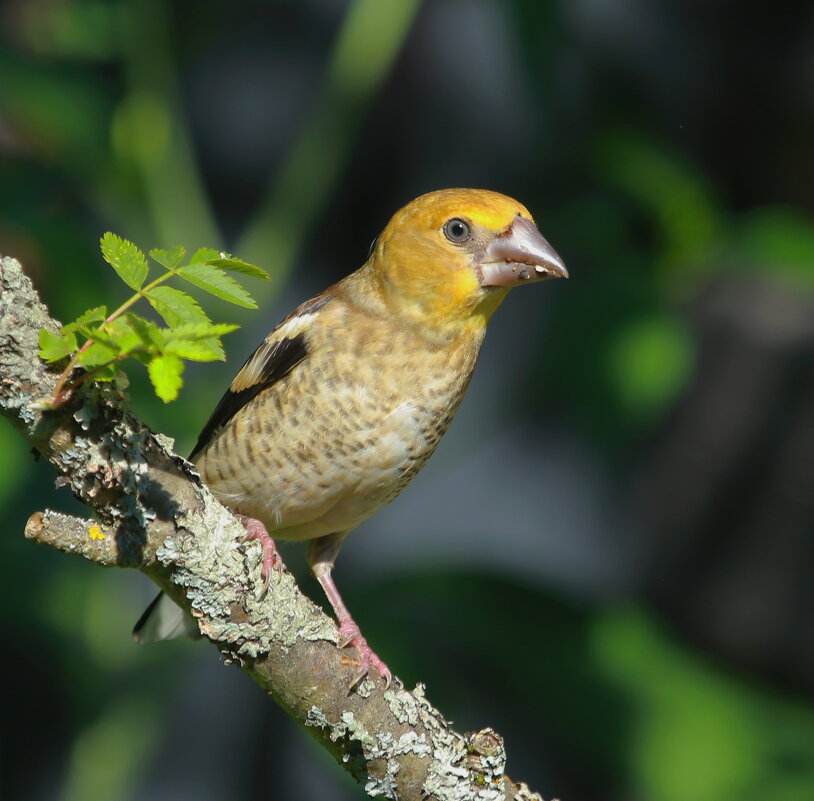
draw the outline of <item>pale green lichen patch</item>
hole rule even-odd
[[[468,771],[462,764],[466,754],[465,748],[454,738],[445,737],[439,742],[434,737],[434,745],[433,756],[427,778],[423,787],[424,792],[442,801],[452,801],[457,798],[461,787],[466,785],[464,781],[468,775]]]
[[[229,644],[237,656],[255,658],[268,652],[273,645],[289,648],[299,640],[335,640],[335,627],[323,613],[300,594],[292,577],[287,573],[273,575],[266,597],[260,600],[255,595],[260,584],[260,550],[255,546],[241,546],[240,541],[245,532],[236,518],[201,490],[199,511],[179,515],[178,525],[211,532],[206,541],[194,540],[190,537],[174,536],[167,539],[156,555],[163,563],[174,567],[173,580],[184,587],[193,609],[202,614],[201,627],[204,634],[214,640]]]
[[[159,445],[165,450],[170,453],[174,452],[175,442],[174,438],[159,432],[154,434],[154,436]]]
[[[442,716],[426,700],[424,686],[419,684],[412,693],[402,690],[390,690],[385,693],[385,699],[391,712],[399,723],[415,726],[421,725],[427,733],[419,736],[412,732],[402,736],[394,750],[398,753],[404,753],[403,748],[411,749],[418,756],[432,755],[423,789],[427,795],[442,801],[498,801],[502,796],[503,771],[505,767],[505,753],[500,749],[486,757],[478,754],[479,761],[475,764],[471,744],[465,739],[451,730]],[[471,782],[473,769],[480,781]]]
[[[112,501],[104,506],[104,514],[108,519],[126,521],[132,529],[142,528],[156,517],[156,511],[144,500],[150,488],[149,470],[144,451],[149,435],[147,431],[133,426],[126,416],[112,414],[105,406],[105,389],[88,391],[80,408],[72,416],[84,435],[63,433],[62,437],[69,446],[60,448],[53,458],[59,464],[63,477],[58,480],[59,487],[67,483],[78,497],[87,501],[110,495]]]
[[[394,751],[398,754],[403,754],[412,753],[420,757],[426,757],[430,752],[430,747],[424,734],[419,734],[414,731],[408,731],[401,735],[394,745]]]
[[[353,775],[367,782],[371,778],[367,768],[370,759],[367,755],[375,745],[375,741],[370,735],[362,724],[356,720],[352,712],[345,711],[338,722],[332,724],[322,709],[313,705],[306,714],[305,721],[305,726],[312,726],[326,732],[329,740],[335,743],[342,741],[342,761]]]
[[[479,801],[493,801],[488,785],[472,789],[471,774],[465,759],[472,754],[464,738],[449,731],[440,715],[435,714],[423,695],[423,688],[419,686],[414,694],[403,691],[386,691],[385,697],[394,716],[402,723],[409,725],[423,724],[424,731],[408,730],[396,737],[391,731],[372,732],[358,721],[351,712],[345,711],[336,723],[331,723],[320,707],[312,706],[306,717],[306,724],[326,730],[329,738],[334,742],[344,739],[354,746],[361,748],[361,755],[366,765],[365,792],[374,797],[398,798],[398,780],[402,762],[400,758],[407,754],[429,761],[426,784],[422,790],[441,801],[469,798]],[[350,747],[345,758],[347,762],[359,757]],[[459,795],[462,786],[468,787],[466,795]]]
[[[345,741],[343,748],[343,762],[350,765],[352,771],[364,779],[365,792],[372,797],[397,798],[397,775],[400,770],[400,765],[396,758],[397,754],[406,752],[397,750],[393,735],[387,732],[381,732],[374,736],[355,716],[351,711],[343,711],[338,722],[332,724],[320,707],[312,706],[306,715],[305,726],[314,726],[326,731],[329,739],[333,742]],[[405,741],[402,745],[407,746],[412,744]]]
[[[316,727],[322,729],[329,726],[328,720],[325,714],[321,708],[313,704],[310,709],[307,711],[304,722],[306,726]]]
[[[388,690],[383,694],[391,712],[398,722],[412,726],[418,725],[419,717],[419,711],[418,707],[417,696],[423,694],[423,685],[418,684],[412,693],[402,689],[392,689]]]
[[[467,735],[467,745],[468,755],[466,762],[470,770],[476,773],[482,780],[482,784],[495,785],[502,783],[506,765],[506,755],[504,742],[501,736],[490,727],[479,732]]]
[[[346,711],[341,714],[341,723],[337,725],[344,730],[344,734],[350,738],[360,743],[365,749],[371,753],[377,750],[377,756],[372,756],[369,758],[377,758],[382,755],[378,751],[377,741],[368,731],[362,723],[356,719],[353,712]]]
[[[424,686],[419,684],[412,693],[397,691],[386,697],[391,710],[396,718],[411,725],[420,724],[426,733],[429,741],[421,739],[415,741],[416,746],[431,748],[431,757],[426,779],[422,789],[426,795],[442,801],[498,801],[503,798],[502,784],[505,765],[505,752],[500,749],[489,755],[487,768],[478,762],[476,775],[481,781],[473,781],[473,759],[471,743],[448,727],[447,723],[438,711],[434,709],[425,697]]]
[[[73,417],[79,424],[81,429],[86,432],[90,430],[91,425],[98,415],[97,407],[86,399],[81,406],[74,414]]]

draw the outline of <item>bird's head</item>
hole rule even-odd
[[[373,270],[389,307],[415,324],[452,333],[461,326],[484,325],[510,289],[519,284],[569,276],[564,264],[536,227],[528,210],[517,201],[493,191],[468,189],[447,189],[426,194],[408,204],[394,215],[376,242],[366,267]]]

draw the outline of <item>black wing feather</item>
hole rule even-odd
[[[255,383],[238,391],[227,390],[219,402],[203,429],[189,458],[193,460],[209,443],[215,434],[234,417],[236,413],[252,400],[257,394],[284,378],[307,356],[307,347],[304,333],[290,338],[280,339],[270,347],[258,379]],[[254,353],[244,363],[244,367],[254,357]],[[268,347],[265,342],[260,347]]]

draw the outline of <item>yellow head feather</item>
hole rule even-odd
[[[429,330],[452,333],[463,326],[484,326],[507,292],[504,287],[482,287],[474,266],[474,254],[509,227],[517,216],[532,220],[529,211],[516,200],[492,191],[469,189],[446,189],[423,195],[405,206],[394,215],[379,238],[368,266],[374,270],[381,286],[386,302],[392,311]],[[454,219],[464,220],[471,228],[472,238],[466,243],[451,242],[444,232],[445,223]]]

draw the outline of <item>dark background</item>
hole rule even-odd
[[[401,498],[348,539],[336,576],[370,641],[408,686],[425,681],[429,697],[463,730],[492,725],[507,737],[510,775],[564,801],[810,801],[814,796],[814,225],[814,8],[809,1],[621,0],[194,2],[187,0],[7,0],[0,8],[0,253],[20,258],[58,318],[124,299],[123,287],[101,261],[96,242],[105,229],[153,246],[220,247],[268,268],[275,281],[253,287],[261,313],[210,305],[214,318],[242,323],[226,341],[229,363],[191,366],[180,400],[166,407],[153,397],[137,366],[130,370],[134,409],[186,451],[238,365],[268,329],[296,303],[357,267],[391,212],[420,193],[447,186],[478,186],[510,193],[527,205],[570,269],[572,279],[514,292],[493,322],[470,393],[437,455]],[[356,799],[363,793],[237,671],[200,642],[137,648],[128,632],[153,590],[137,573],[109,571],[36,547],[21,536],[28,515],[46,506],[81,511],[10,427],[0,425],[0,506],[3,522],[0,598],[4,612],[0,796],[25,801]],[[288,546],[283,555],[315,599],[320,591],[304,573],[301,547]]]

